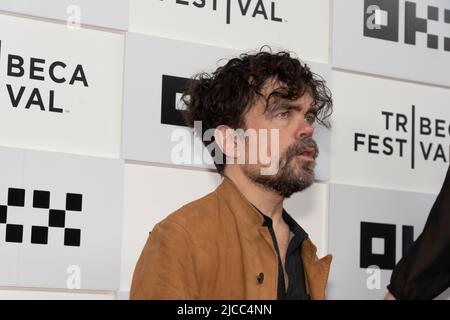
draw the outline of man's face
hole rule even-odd
[[[257,132],[268,132],[264,135],[268,142],[265,153],[274,160],[278,162],[278,169],[271,174],[262,174],[262,169],[268,166],[267,162],[263,164],[259,155],[257,163],[246,162],[240,166],[243,173],[253,181],[267,188],[274,190],[284,197],[288,197],[295,192],[301,191],[310,186],[314,180],[314,174],[315,160],[318,154],[318,148],[312,137],[314,131],[313,124],[315,117],[315,111],[312,107],[313,99],[307,90],[304,95],[295,100],[289,100],[278,98],[271,98],[266,106],[266,99],[258,98],[249,109],[245,116],[246,129],[253,129]],[[274,80],[269,82],[263,87],[262,94],[267,98],[271,92],[279,88],[280,84]],[[246,153],[256,152],[260,155],[261,147],[266,147],[265,144],[261,144],[261,138],[258,133],[257,144],[246,146]],[[272,129],[278,131],[278,140],[273,142]]]

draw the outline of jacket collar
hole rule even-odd
[[[239,213],[239,217],[235,217],[247,224],[254,227],[259,227],[263,225],[264,221],[263,217],[241,192],[232,180],[225,176],[222,182],[219,186],[216,191],[220,197],[224,200],[233,213]]]

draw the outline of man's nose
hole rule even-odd
[[[311,138],[314,132],[314,128],[312,124],[304,120],[299,126],[299,127],[296,134],[296,138],[300,140],[302,140],[306,138]]]

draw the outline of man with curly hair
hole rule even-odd
[[[315,121],[328,127],[326,119],[332,112],[331,94],[323,79],[310,71],[309,67],[287,52],[273,52],[263,49],[256,53],[241,55],[230,60],[211,74],[200,74],[192,79],[183,97],[186,107],[184,118],[189,126],[201,122],[201,137],[208,130],[214,130],[213,141],[208,146],[219,174],[223,175],[223,181],[215,191],[178,209],[154,227],[137,263],[133,278],[130,299],[324,299],[331,260],[330,254],[320,260],[316,254],[316,248],[300,225],[283,209],[283,201],[294,193],[304,190],[314,182],[314,169],[318,148],[313,136]],[[269,156],[270,162],[262,161]],[[266,170],[269,166],[276,170]]]

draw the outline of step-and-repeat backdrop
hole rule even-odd
[[[183,108],[180,98],[187,80],[196,73],[213,70],[241,52],[255,51],[264,45],[293,52],[327,81],[335,99],[331,130],[319,126],[314,133],[320,148],[315,185],[285,201],[286,208],[308,232],[322,254],[334,254],[328,289],[330,299],[382,299],[393,267],[420,233],[442,183],[450,160],[450,0],[160,0],[41,0],[0,0],[0,226],[0,298],[127,299],[134,267],[148,234],[156,223],[181,206],[213,190],[221,180],[199,139],[184,124],[180,112]],[[450,298],[450,292],[445,292],[440,299]]]

